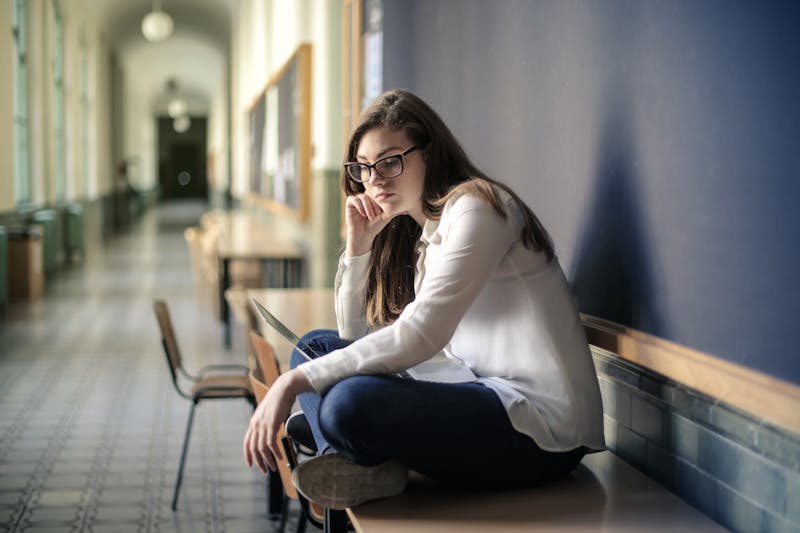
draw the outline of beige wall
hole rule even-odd
[[[10,31],[0,32],[0,81],[0,109],[0,212],[12,210],[15,205],[14,163],[13,121],[13,38]],[[12,2],[1,2],[0,7],[0,28],[10,28],[12,24]]]
[[[229,182],[229,163],[230,133],[228,125],[229,107],[229,95],[227,79],[222,81],[213,101],[209,112],[207,142],[209,159],[208,164],[209,188],[219,191],[223,191],[227,189]]]
[[[76,14],[66,9],[72,5],[65,3],[63,16],[64,22],[64,101],[65,111],[66,189],[67,199],[83,199],[85,190],[84,177],[84,169],[81,138],[82,126],[80,91],[81,91],[80,68],[80,44],[85,32],[75,20]]]
[[[95,166],[95,173],[99,195],[106,195],[113,190],[115,176],[112,158],[112,119],[113,115],[111,107],[112,87],[111,52],[107,44],[106,37],[102,32],[94,33],[94,38],[90,56],[93,63],[95,76],[89,80],[95,90],[91,102],[91,107],[94,113],[93,120],[89,125],[96,133],[96,140],[94,144],[96,148],[95,157],[90,160]]]
[[[242,0],[233,19],[232,62],[232,119],[234,150],[233,173],[234,196],[243,197],[247,190],[248,160],[247,111],[270,78],[291,56],[301,43],[309,42],[313,45],[312,102],[313,107],[312,142],[314,149],[313,166],[316,171],[337,167],[341,159],[341,34],[342,0]]]
[[[307,221],[298,221],[275,214],[265,213],[280,230],[284,237],[294,240],[306,249],[310,267],[309,280],[312,286],[328,286],[332,283],[331,266],[332,235],[338,239],[338,232],[326,231],[332,225],[338,225],[338,211],[335,206],[337,191],[331,190],[330,181],[341,160],[341,42],[342,0],[241,0],[233,17],[231,105],[232,171],[231,179],[233,195],[247,204],[248,178],[248,110],[274,73],[289,59],[302,42],[312,43],[312,151],[311,215]]]

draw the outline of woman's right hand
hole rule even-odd
[[[243,451],[246,462],[251,468],[255,463],[262,472],[266,473],[268,469],[273,471],[277,470],[277,460],[285,460],[279,440],[281,426],[288,417],[296,397],[300,393],[314,391],[308,379],[300,369],[296,368],[284,374],[281,374],[269,389],[266,395],[259,404],[251,418],[243,442]]]
[[[391,220],[396,215],[388,215],[383,210],[366,192],[347,197],[345,214],[347,233],[347,240],[345,255],[349,257],[361,255],[369,251],[375,238]]]

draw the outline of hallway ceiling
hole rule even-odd
[[[166,88],[169,79],[177,80],[180,93],[188,101],[191,114],[206,114],[215,94],[221,87],[226,77],[230,46],[231,21],[238,0],[161,0],[162,10],[172,16],[174,23],[174,32],[171,37],[161,43],[151,43],[145,40],[141,32],[141,21],[152,8],[152,0],[101,0],[92,2],[86,6],[101,28],[107,41],[116,54],[124,72],[125,83],[130,83],[129,89],[144,96],[156,112],[164,112],[168,98]]]

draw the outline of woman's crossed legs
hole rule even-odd
[[[346,378],[332,387],[322,396],[310,393],[300,395],[299,400],[313,432],[320,454],[332,449],[357,464],[371,466],[394,460],[438,482],[476,488],[511,488],[537,485],[562,476],[575,468],[585,453],[583,448],[565,452],[548,452],[540,449],[532,439],[514,429],[501,402],[494,391],[479,383],[435,383],[383,375],[363,375]],[[315,330],[305,335],[302,339],[321,355],[348,345],[350,341],[341,339],[333,330]],[[291,359],[293,368],[305,360],[296,352]]]

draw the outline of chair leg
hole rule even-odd
[[[288,522],[290,501],[288,497],[284,496],[284,511],[281,518],[278,531],[281,533],[286,533]],[[306,528],[307,519],[305,514],[301,508],[298,518],[297,527],[296,525],[295,533],[304,533]]]
[[[298,521],[295,533],[305,533],[306,526],[307,522],[308,521],[305,513],[301,511],[300,515],[299,513]]]
[[[340,510],[332,510],[325,507],[325,520],[323,529],[324,533],[346,533],[348,529],[347,527],[348,521],[346,511]]]
[[[278,472],[269,471],[267,478],[268,502],[268,509],[267,509],[269,516],[275,518],[284,513],[287,509],[285,502],[285,497],[281,480]]]
[[[280,519],[279,529],[278,529],[281,533],[285,533],[286,529],[288,513],[288,507],[287,497],[284,497],[284,507],[287,511],[281,514]]]
[[[189,415],[186,428],[185,433],[177,478],[172,501],[171,507],[173,511],[176,510],[179,492],[182,482],[183,474],[188,447],[190,437],[192,428],[194,412],[197,405],[196,399],[192,404]]]

